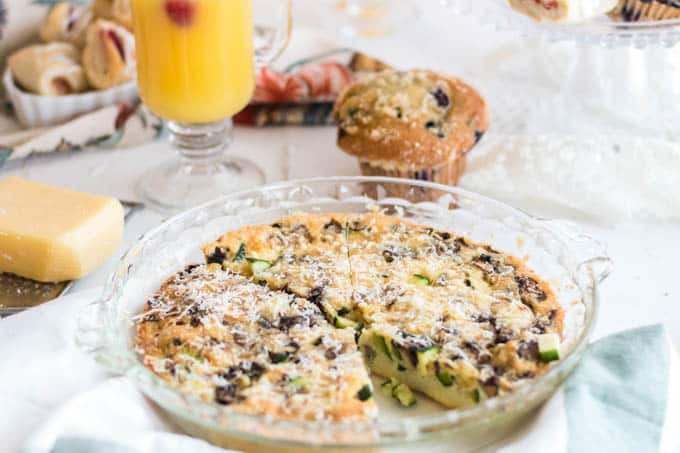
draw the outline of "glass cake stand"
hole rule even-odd
[[[524,36],[523,46],[535,49],[532,60],[514,69],[516,77],[526,73],[528,63],[534,76],[538,75],[544,85],[551,85],[548,93],[542,93],[530,86],[526,91],[530,109],[523,109],[523,118],[520,122],[525,124],[526,132],[558,132],[589,135],[605,133],[638,137],[642,135],[676,141],[680,138],[680,130],[677,126],[677,119],[680,113],[680,45],[680,20],[623,23],[614,21],[604,16],[580,23],[538,23],[510,8],[506,0],[444,0],[451,11],[475,17],[483,26]],[[501,99],[501,104],[516,103],[516,99]],[[505,77],[497,77],[498,85],[505,82]],[[511,130],[519,132],[516,123]],[[535,86],[535,80],[525,81]]]
[[[511,8],[506,0],[441,0],[449,12],[473,17],[481,26],[497,32],[524,38],[510,41],[483,62],[475,72],[480,75],[479,84],[488,100],[495,117],[492,132],[480,146],[494,156],[505,156],[492,173],[497,176],[507,160],[519,152],[527,154],[519,165],[529,165],[555,177],[550,179],[575,186],[558,192],[570,192],[567,205],[577,210],[588,203],[579,200],[575,191],[602,199],[600,205],[625,218],[676,220],[680,219],[680,197],[675,189],[680,185],[680,129],[677,125],[680,111],[680,20],[624,23],[614,21],[604,16],[580,23],[538,23]],[[650,200],[664,200],[668,205],[650,206]]]
[[[476,17],[482,24],[491,26],[500,31],[511,31],[530,38],[542,38],[552,41],[565,41],[596,45],[604,47],[632,47],[636,48],[657,47],[670,47],[680,42],[680,19],[661,21],[620,22],[614,21],[605,16],[597,17],[591,20],[577,23],[539,23],[510,8],[507,0],[477,0],[473,2],[465,0],[441,0],[441,3],[457,14],[463,14]]]

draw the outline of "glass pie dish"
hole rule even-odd
[[[125,375],[188,433],[221,446],[248,451],[400,451],[418,444],[429,451],[476,448],[508,434],[528,413],[552,394],[575,367],[586,349],[597,306],[597,286],[608,274],[611,265],[602,245],[563,222],[537,219],[503,204],[458,188],[414,180],[360,177],[333,177],[284,182],[225,196],[177,215],[143,236],[122,258],[116,271],[110,278],[100,299],[88,306],[81,314],[77,339],[80,346],[92,353],[98,362],[115,373]],[[524,259],[529,267],[551,283],[565,311],[563,358],[540,377],[520,387],[513,393],[486,400],[474,407],[462,410],[445,409],[421,398],[416,409],[403,409],[375,394],[381,413],[377,420],[363,424],[279,420],[271,417],[243,414],[175,390],[146,368],[135,350],[132,318],[141,312],[145,301],[164,279],[189,264],[204,261],[199,247],[226,231],[251,224],[270,223],[278,218],[295,213],[359,213],[377,210],[436,228],[452,231]]]

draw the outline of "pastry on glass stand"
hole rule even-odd
[[[510,5],[515,9],[530,17],[535,20],[543,22],[578,22],[590,19],[597,16],[605,14],[613,9],[617,5],[617,0],[509,0]]]
[[[619,0],[618,4],[609,14],[612,19],[622,21],[631,22],[668,20],[680,18],[680,1],[676,0]]]

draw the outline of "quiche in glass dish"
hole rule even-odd
[[[332,420],[375,415],[374,405],[367,403],[373,391],[356,353],[360,348],[369,369],[376,374],[397,380],[450,408],[468,407],[543,374],[550,361],[558,360],[563,313],[548,284],[527,269],[520,260],[450,232],[435,229],[380,214],[307,214],[279,219],[269,225],[251,225],[227,233],[202,248],[209,266],[190,267],[178,273],[147,302],[147,310],[138,325],[138,343],[148,366],[171,384],[222,404],[234,404],[246,412]],[[243,379],[235,370],[249,370],[256,365],[255,379]],[[345,408],[328,407],[328,400]],[[227,388],[231,398],[221,398]],[[298,408],[294,407],[298,399],[305,402]],[[260,387],[267,388],[265,398],[261,394]],[[345,340],[333,339],[344,332]],[[290,380],[299,384],[290,388]]]
[[[425,182],[390,178],[347,177],[314,179],[282,183],[223,197],[174,217],[146,235],[124,256],[101,298],[81,314],[78,342],[108,369],[127,376],[186,432],[222,446],[250,451],[400,451],[418,444],[431,451],[478,447],[511,432],[527,413],[552,394],[575,366],[586,347],[597,302],[597,284],[608,273],[609,261],[598,243],[560,222],[539,220],[497,202],[459,189]],[[390,196],[395,185],[404,197]]]

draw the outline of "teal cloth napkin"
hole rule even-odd
[[[673,352],[664,328],[661,324],[631,330],[609,336],[591,344],[581,363],[565,385],[564,391],[569,433],[568,452],[654,452],[659,450],[666,419],[672,356]],[[680,420],[676,420],[675,429],[680,429]]]

